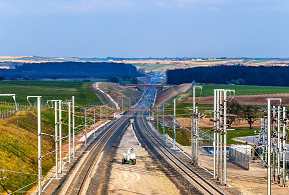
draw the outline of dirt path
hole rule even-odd
[[[200,128],[213,128],[214,124],[212,120],[212,118],[202,118],[199,120],[199,124],[198,124]],[[248,128],[248,130],[250,126],[249,126],[248,122],[243,119],[237,117],[236,122],[233,123],[230,128]],[[183,126],[187,128],[190,128],[191,126],[191,118],[177,118],[177,121]],[[260,126],[260,119],[257,119],[252,125],[253,128],[259,128]]]
[[[148,194],[165,194],[163,195],[172,194],[180,194],[180,192],[177,188],[163,172],[159,170],[157,166],[150,157],[147,151],[138,144],[133,134],[131,127],[129,127],[125,133],[121,141],[116,154],[114,162],[112,163],[112,167],[110,179],[108,186],[108,194],[114,195],[129,194],[137,194],[141,195]],[[122,158],[122,154],[127,151],[130,147],[133,147],[133,152],[137,155],[136,165],[128,164],[121,164]]]

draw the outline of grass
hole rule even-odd
[[[38,167],[37,152],[37,109],[28,111],[22,111],[18,112],[19,116],[18,119],[16,114],[10,117],[0,120],[0,169],[6,170],[0,177],[4,177],[7,178],[1,181],[1,192],[11,193],[21,187],[21,179],[23,187],[37,180],[37,171]],[[92,90],[90,82],[83,82],[69,81],[65,82],[55,81],[0,81],[0,94],[16,94],[16,100],[20,103],[27,103],[26,99],[27,95],[32,95],[34,96],[41,95],[43,101],[51,99],[56,99],[69,100],[73,94],[75,97],[77,107],[76,110],[76,114],[80,115],[79,111],[81,106],[85,106],[87,103],[94,102],[100,102],[94,91]],[[54,135],[54,109],[42,107],[42,132],[47,134]],[[42,154],[46,154],[54,150],[54,140],[52,136],[42,135]],[[42,158],[42,165],[43,175],[45,176],[50,169],[54,166],[54,153]],[[64,111],[62,117],[64,126],[62,126],[63,136],[64,138],[68,133],[68,125],[64,125],[68,123],[68,116]],[[84,122],[83,117],[76,117],[76,126]],[[0,101],[6,101],[13,102],[12,97],[1,97]],[[0,104],[0,109],[12,108],[13,105]],[[23,190],[26,191],[32,188],[34,183]],[[19,148],[18,137],[20,141],[20,159],[19,156]],[[88,119],[88,124],[92,123],[92,121]],[[19,174],[20,171],[27,174]],[[20,160],[21,158],[21,171],[20,168]],[[80,131],[82,128],[76,130]],[[19,137],[18,134],[18,128],[19,130]]]
[[[32,110],[34,111],[22,112],[19,113],[18,120],[19,126],[17,126],[17,115],[15,115],[5,119],[2,119],[0,123],[1,127],[0,132],[1,132],[0,141],[0,157],[1,155],[0,161],[1,169],[5,170],[20,171],[19,166],[19,154],[18,150],[19,146],[18,141],[18,129],[19,129],[21,157],[21,171],[28,174],[22,174],[22,186],[24,186],[36,180],[37,180],[37,175],[31,175],[37,173],[38,162],[37,157],[37,114],[36,110]],[[2,176],[6,177],[1,183],[1,184],[6,192],[12,192],[20,188],[21,184],[20,179],[21,174],[13,172],[5,171]],[[44,108],[44,111],[42,115],[42,128],[45,133],[53,134],[54,130],[54,112],[50,109]],[[47,136],[42,140],[42,153],[47,153],[53,150],[54,146],[54,138]],[[42,165],[44,175],[49,171],[54,164],[54,155],[50,155],[43,158]],[[24,191],[32,187],[32,186],[27,187]]]
[[[227,131],[227,143],[228,145],[235,144],[242,145],[246,143],[235,141],[232,139],[234,138],[239,137],[254,136],[255,134],[254,130],[255,131],[256,129],[258,133],[258,129],[239,128],[238,128],[234,130]],[[177,129],[176,132],[176,141],[180,144],[185,146],[189,146],[190,144],[191,134],[188,130],[182,129]],[[167,127],[165,127],[165,133],[167,133],[172,139],[173,137],[173,129],[171,129]],[[211,128],[201,128],[201,130],[213,135],[213,133],[211,130]],[[159,123],[159,130],[161,134],[163,132],[163,128]]]
[[[190,144],[191,133],[188,131],[184,129],[176,129],[176,142],[184,146],[189,146]],[[166,127],[165,128],[165,133],[169,135],[172,139],[174,134],[174,133],[173,129]],[[159,132],[162,133],[163,133],[163,128],[159,122],[158,128],[159,126]],[[155,124],[156,126],[156,121]]]
[[[148,71],[157,71],[154,69],[156,69],[168,66],[175,66],[178,64],[159,64],[151,63],[141,64],[135,63],[137,64],[132,64],[138,68],[145,68],[147,72]]]
[[[271,60],[254,60],[249,62],[250,64],[259,63],[270,61]]]
[[[181,102],[183,103],[177,103],[176,106],[176,117],[182,117],[187,118],[185,117],[190,117],[191,115],[189,111],[189,109],[192,109],[193,107],[194,106],[190,103],[185,103]],[[197,107],[198,105],[199,112],[204,113],[208,113],[207,111],[212,110],[213,110],[213,104],[198,104]],[[167,112],[171,114],[173,114],[173,111],[174,107],[172,102],[166,109],[165,107],[165,112]],[[162,114],[162,106],[159,110],[159,113]],[[209,116],[211,115],[207,114],[206,117],[211,117]],[[156,107],[154,111],[156,112]]]
[[[257,136],[254,131],[257,130],[258,133],[259,128],[255,129],[241,128],[236,128],[235,130],[231,130],[227,131],[227,143],[228,145],[235,144],[239,145],[243,145],[246,143],[235,141],[232,139],[238,137],[255,136],[253,135]],[[208,133],[213,135],[214,134],[212,130],[211,132],[211,128],[202,128],[202,130]]]
[[[17,118],[17,114],[7,118],[0,120],[0,161],[1,169],[6,170],[3,174],[6,178],[0,184],[5,187],[6,192],[12,192],[20,188],[21,184],[21,174],[15,173],[20,171],[19,165],[20,163],[18,137],[18,130],[19,128],[20,151],[22,172],[27,173],[22,175],[22,186],[25,186],[37,180],[37,172],[38,168],[37,151],[38,144],[37,135],[37,109],[27,111],[20,111]],[[42,107],[41,120],[42,132],[47,134],[54,135],[54,125],[55,121],[54,114],[54,109]],[[42,165],[43,177],[47,174],[55,164],[55,154],[52,153],[42,158]],[[54,140],[51,136],[42,135],[42,155],[47,154],[55,149]],[[64,137],[68,135],[68,116],[66,112],[62,112],[63,125],[62,126],[62,136]],[[76,117],[75,120],[76,127],[83,123],[84,118],[83,117]],[[93,117],[90,110],[88,113],[88,117]],[[32,185],[24,189],[24,191],[31,189]],[[92,120],[87,120],[88,125],[92,124]],[[77,116],[82,114],[76,111]],[[78,127],[76,131],[80,131]],[[15,171],[17,172],[8,172],[10,171]],[[63,142],[68,139],[67,137]]]
[[[190,62],[197,62],[195,63],[206,62],[221,62],[228,61],[232,61],[241,60],[239,59],[217,59],[215,60],[193,60]]]
[[[289,87],[280,87],[260,86],[255,86],[237,85],[199,85],[202,86],[202,92],[201,96],[213,96],[214,94],[214,89],[230,89],[235,90],[235,95],[255,95],[268,94],[285,93],[289,93]],[[201,90],[200,89],[196,89],[196,97],[200,97]]]
[[[49,81],[0,81],[0,94],[16,94],[16,102],[27,102],[27,96],[42,96],[42,100],[44,101],[53,99],[70,100],[73,95],[75,96],[75,100],[77,104],[84,106],[91,102],[100,102],[99,98],[95,94],[91,87],[91,82],[71,82]],[[1,101],[8,101],[12,102],[12,98],[1,97]]]
[[[108,82],[108,79],[91,79],[91,82]]]

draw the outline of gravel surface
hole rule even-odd
[[[108,187],[108,194],[177,194],[181,194],[180,190],[177,187],[174,183],[172,183],[169,177],[174,177],[171,174],[162,172],[157,164],[154,160],[144,148],[139,145],[136,139],[133,134],[131,126],[130,126],[125,133],[120,143],[116,152],[115,158],[112,164]],[[122,164],[122,154],[126,152],[131,147],[133,147],[133,152],[136,153],[136,165],[128,164]]]

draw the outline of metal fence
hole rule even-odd
[[[22,111],[29,110],[37,108],[36,107],[37,101],[28,103],[20,102],[22,103],[17,103],[17,108],[16,110],[16,106],[14,102],[6,102],[0,101],[0,107],[4,107],[2,108],[0,108],[0,119],[3,119],[9,117],[13,115],[18,111]],[[48,106],[46,102],[47,101],[42,101],[41,104],[42,107],[46,107]]]
[[[246,154],[239,151],[235,149],[231,148],[229,150],[229,161],[237,165],[246,170],[249,170],[249,165],[251,154]]]

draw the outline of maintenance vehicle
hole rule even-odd
[[[122,165],[123,164],[128,163],[132,163],[134,166],[136,163],[136,155],[137,154],[133,153],[132,154],[133,148],[129,148],[127,153],[123,153]]]

